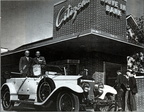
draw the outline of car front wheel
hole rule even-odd
[[[66,112],[71,111],[75,112],[79,111],[79,101],[78,97],[74,94],[69,92],[62,92],[58,94],[56,105],[57,109],[57,111],[68,111]]]
[[[40,84],[38,90],[38,101],[41,102],[45,100],[49,95],[51,93],[52,89],[49,83],[50,82],[45,81],[41,83]]]
[[[10,101],[10,93],[8,88],[6,88],[3,93],[2,98],[2,105],[4,110],[12,110],[13,106],[14,106],[14,102]]]

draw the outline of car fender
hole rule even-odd
[[[16,94],[17,92],[13,83],[5,83],[4,85],[3,83],[1,90],[5,89],[4,88],[4,87],[8,87],[8,88],[10,92],[10,94]]]
[[[73,91],[74,92],[79,93],[83,93],[83,89],[78,85],[68,84],[66,85],[61,85],[56,87],[50,94],[43,102],[36,102],[33,104],[38,105],[44,105],[53,95],[55,93],[62,88],[66,88]]]
[[[108,85],[104,85],[104,88],[102,89],[103,93],[99,98],[102,99],[104,99],[106,94],[108,93],[115,94],[113,95],[117,94],[117,91],[112,87]]]
[[[57,85],[57,89],[64,87],[68,88],[77,93],[82,93],[83,91],[83,90],[79,85],[75,85],[72,83],[68,83],[66,84],[64,83],[62,84],[58,86]]]
[[[5,89],[6,86],[9,90],[10,92],[10,100],[18,100],[17,92],[13,83],[7,83],[3,84],[3,85],[1,89],[1,92],[5,91],[2,89]]]

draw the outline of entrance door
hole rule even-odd
[[[116,70],[121,70],[122,69],[122,65],[120,64],[113,63],[107,62],[105,64],[105,74],[106,78],[105,76],[105,82],[107,85],[114,86],[115,85],[115,81],[117,76],[116,72],[118,71]]]

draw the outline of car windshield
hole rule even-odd
[[[45,71],[48,72],[50,73],[48,74],[56,74],[54,75],[59,74],[64,74],[64,73],[63,69],[58,66],[50,65],[46,65],[45,67]]]

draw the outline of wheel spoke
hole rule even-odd
[[[79,111],[79,100],[77,96],[72,93],[68,92],[63,92],[59,93],[59,94],[57,98],[57,104],[56,102],[57,107],[57,110],[61,112],[62,111],[70,112],[71,111]]]
[[[4,110],[11,110],[13,106],[13,104],[10,100],[10,94],[8,89],[5,89],[4,93],[2,97],[2,103]]]
[[[10,94],[7,92],[6,91],[3,97],[3,103],[5,107],[8,107],[10,103],[10,96],[9,98]]]
[[[47,98],[51,91],[51,88],[48,82],[44,82],[40,85],[39,90],[39,91],[38,95],[41,101],[43,101]]]
[[[60,103],[61,107],[61,110],[64,111],[72,111],[74,108],[73,101],[70,95],[66,94],[64,94],[61,98],[61,105]]]

